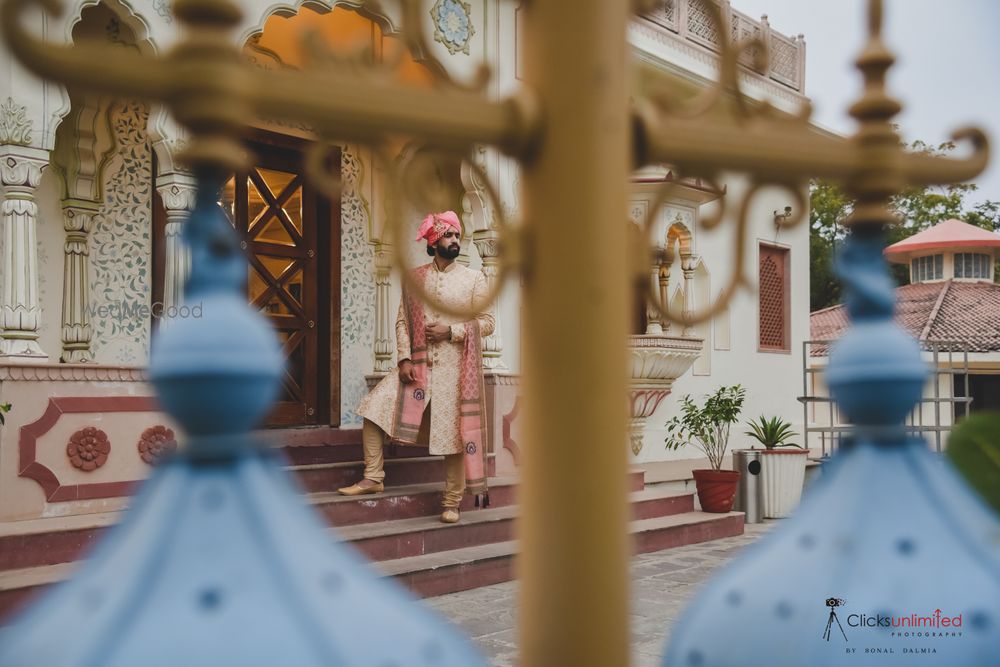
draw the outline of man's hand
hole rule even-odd
[[[415,381],[413,364],[409,359],[402,361],[399,365],[399,375],[400,381],[404,384],[409,384]]]
[[[451,330],[449,326],[431,322],[426,325],[425,334],[429,343],[436,343],[450,340],[451,336]]]

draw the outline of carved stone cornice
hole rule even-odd
[[[690,368],[701,353],[703,340],[698,338],[642,335],[629,336],[630,386],[633,390],[667,388]]]
[[[0,381],[36,381],[40,382],[57,381],[82,382],[147,382],[148,376],[146,367],[126,366],[101,366],[93,364],[80,365],[66,364],[46,364],[27,365],[0,365]]]

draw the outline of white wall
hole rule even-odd
[[[745,248],[747,276],[755,287],[740,290],[726,312],[705,328],[707,335],[703,349],[711,353],[711,369],[708,375],[696,375],[693,368],[676,381],[672,392],[648,420],[644,448],[634,462],[701,458],[701,453],[691,446],[672,452],[664,448],[665,422],[677,412],[682,397],[688,393],[697,401],[720,387],[739,383],[748,389],[740,424],[732,425],[730,449],[750,445],[743,422],[761,415],[782,417],[794,424],[797,432],[801,433],[802,407],[796,399],[802,394],[802,341],[807,339],[809,331],[809,282],[808,229],[806,220],[794,228],[776,231],[772,213],[794,203],[794,197],[778,189],[767,189],[760,192],[750,206],[748,244]],[[790,353],[758,352],[757,247],[759,241],[789,246],[791,339]],[[711,294],[718,295],[730,278],[733,258],[733,220],[729,219],[719,229],[711,232],[696,230],[693,252],[700,255],[711,275]],[[746,178],[730,174],[723,182],[727,189],[725,200],[731,208],[738,205],[747,189]],[[716,344],[715,335],[728,322],[729,332],[728,349]],[[672,285],[680,278],[675,270]]]

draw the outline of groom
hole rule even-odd
[[[434,299],[453,309],[475,309],[476,318],[465,321],[437,311],[404,288],[396,323],[398,373],[387,375],[359,405],[356,412],[364,418],[362,434],[365,463],[364,478],[354,485],[337,490],[343,495],[375,494],[384,490],[383,447],[386,437],[399,443],[413,444],[429,429],[429,454],[444,456],[445,484],[441,522],[452,523],[460,521],[459,507],[464,491],[486,497],[486,434],[482,366],[481,339],[494,331],[494,319],[484,306],[487,288],[484,274],[454,262],[460,253],[461,224],[454,211],[427,215],[420,227],[417,240],[426,242],[426,250],[434,260],[413,270],[413,276]]]

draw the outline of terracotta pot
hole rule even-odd
[[[732,511],[735,496],[740,475],[740,471],[730,470],[697,469],[692,471],[700,504],[703,512],[724,513]]]
[[[803,488],[805,467],[809,450],[793,448],[761,450],[763,496],[762,510],[764,518],[784,518],[789,516],[799,503]]]

